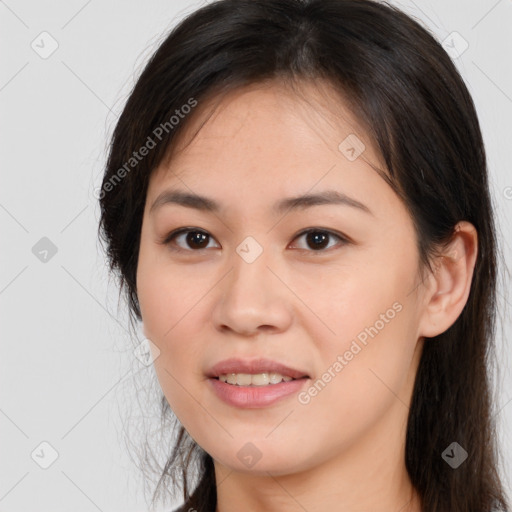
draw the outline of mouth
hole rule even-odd
[[[251,361],[229,360],[215,365],[207,375],[210,388],[220,400],[232,407],[240,409],[259,409],[269,407],[286,400],[290,400],[306,386],[310,377],[306,372],[288,367],[274,361],[264,360]]]
[[[310,379],[310,377],[305,371],[299,370],[269,359],[245,360],[233,358],[221,362],[214,365],[206,375],[210,378],[235,386],[255,387],[260,386],[271,386],[296,380]]]
[[[306,376],[298,378],[294,378],[274,372],[263,372],[258,374],[234,373],[223,374],[212,378],[231,385],[238,386],[270,386],[279,384],[283,382],[288,382],[298,380],[308,379],[310,377]]]

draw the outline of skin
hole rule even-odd
[[[425,339],[445,331],[460,315],[468,296],[476,255],[477,234],[472,224],[461,222],[452,242],[434,263],[435,271],[421,276],[413,222],[403,203],[369,164],[383,167],[380,155],[345,103],[326,85],[302,84],[302,97],[277,82],[239,89],[221,99],[217,110],[192,140],[212,103],[199,104],[172,154],[151,176],[143,220],[137,275],[137,288],[145,334],[160,351],[153,364],[168,403],[194,440],[214,458],[218,503],[217,512],[322,510],[390,512],[420,511],[420,505],[405,468],[405,433],[415,374]],[[300,403],[296,394],[263,409],[239,409],[222,402],[211,389],[204,373],[214,364],[229,357],[267,357],[304,371],[313,378],[304,389],[319,379],[365,328],[373,325],[397,302],[401,308],[308,404]],[[344,205],[318,205],[278,215],[271,208],[279,199],[330,189],[338,190],[368,206],[372,214]],[[159,193],[170,188],[201,194],[222,203],[222,210],[216,214],[169,203],[149,212]],[[160,243],[173,229],[191,227],[209,233],[204,245],[188,245],[185,233],[167,245]],[[320,250],[300,232],[311,227],[342,233],[350,242],[344,243],[331,234]],[[367,147],[357,159],[350,161],[337,145],[354,132]],[[247,236],[253,237],[264,251],[250,264],[235,251]],[[261,452],[261,459],[249,469],[236,455],[250,441]]]

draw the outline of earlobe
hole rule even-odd
[[[457,224],[453,238],[434,263],[434,271],[429,277],[430,284],[427,288],[424,309],[420,323],[418,336],[433,337],[446,331],[459,317],[466,303],[469,296],[478,250],[478,235],[474,226],[466,221],[462,221]]]

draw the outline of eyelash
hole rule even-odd
[[[207,250],[207,248],[195,249],[185,249],[178,247],[171,247],[171,242],[177,237],[182,234],[186,234],[191,232],[203,234],[213,238],[209,233],[201,229],[189,227],[187,228],[180,228],[169,233],[161,242],[164,245],[169,246],[171,250],[179,252],[199,252]],[[293,239],[294,240],[310,233],[318,233],[327,234],[328,236],[337,238],[341,241],[341,245],[345,245],[352,242],[345,236],[340,233],[325,229],[317,228],[309,228],[302,231],[296,235]],[[328,249],[322,248],[317,250],[305,249],[297,249],[299,250],[312,253],[324,253],[328,251]]]

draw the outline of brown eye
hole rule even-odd
[[[208,248],[208,243],[211,237],[209,234],[201,230],[190,228],[183,228],[169,234],[163,242],[165,245],[169,245],[176,240],[181,240],[181,245],[178,245],[177,250],[200,250]]]
[[[172,250],[193,252],[209,248],[209,242],[213,240],[210,234],[202,230],[191,228],[181,228],[172,232],[164,239],[162,243],[170,246]],[[348,239],[340,234],[327,230],[315,228],[311,228],[297,235],[294,240],[305,237],[306,247],[299,247],[299,249],[311,252],[326,252],[325,250],[337,245],[330,242],[334,239],[338,241],[338,245],[344,245],[350,242]]]
[[[342,242],[342,244],[348,243],[348,240],[344,237],[340,235],[327,230],[324,230],[316,228],[312,228],[305,231],[299,234],[296,239],[304,237],[307,245],[306,251],[309,248],[313,250],[313,252],[320,252],[327,248],[333,247],[329,245],[329,241],[334,238]],[[300,248],[304,250],[304,247]]]

